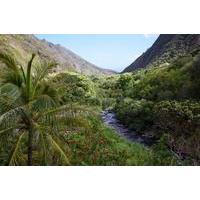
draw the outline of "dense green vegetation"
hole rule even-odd
[[[131,144],[118,137],[112,130],[104,126],[99,117],[99,113],[105,97],[106,97],[105,91],[99,87],[99,80],[94,77],[87,77],[72,73],[65,73],[52,76],[48,76],[48,73],[54,65],[54,63],[41,62],[34,60],[35,56],[34,54],[26,66],[20,66],[13,57],[6,54],[0,54],[1,65],[0,88],[0,145],[0,164],[3,165],[142,165],[179,164],[176,159],[170,155],[164,158],[157,155],[156,151],[151,150],[137,144]]]
[[[0,130],[1,154],[0,154],[3,164],[14,165],[18,165],[22,164],[33,165],[36,157],[38,160],[38,164],[60,164],[64,163],[68,165],[69,161],[66,156],[64,148],[65,145],[61,143],[62,132],[65,131],[64,126],[66,122],[65,117],[70,114],[71,108],[60,104],[59,96],[53,85],[49,82],[47,77],[49,69],[54,66],[54,63],[45,63],[41,64],[37,63],[33,70],[33,61],[35,56],[33,53],[32,57],[28,63],[25,71],[25,67],[19,66],[13,58],[6,54],[0,54],[0,59],[4,65],[1,73],[0,104],[0,111],[1,115],[0,120]]]
[[[61,96],[62,101],[66,103],[74,102],[78,102],[83,104],[92,105],[100,105],[101,103],[98,97],[98,92],[95,84],[89,77],[81,75],[76,73],[71,73],[68,72],[64,73],[60,73],[53,77],[52,80],[58,87],[58,91]]]
[[[200,72],[199,67],[200,60],[198,55],[189,55],[187,56],[181,57],[170,64],[166,64],[161,66],[137,71],[132,73],[128,73],[106,77],[93,77],[87,78],[87,86],[94,92],[90,92],[91,96],[96,100],[94,105],[98,105],[101,109],[110,108],[115,112],[118,119],[125,125],[131,129],[136,130],[140,135],[154,140],[154,144],[151,149],[160,149],[161,145],[165,149],[165,153],[170,152],[185,160],[190,164],[199,164],[199,149],[200,145],[199,140],[199,99],[200,97],[199,92],[200,84],[199,80]],[[84,94],[87,94],[86,89]],[[82,101],[84,99],[82,95]]]
[[[200,59],[198,55],[189,55],[178,59],[172,63],[153,68],[142,70],[127,74],[123,74],[115,80],[116,93],[121,90],[117,98],[114,110],[116,113],[119,120],[130,128],[137,130],[139,134],[152,138],[156,141],[158,141],[164,137],[164,143],[168,148],[177,153],[180,158],[188,159],[193,164],[199,164],[200,160],[199,154],[200,142],[199,131],[200,133],[200,102],[199,104],[200,95],[199,91],[200,85]]]
[[[86,76],[71,72],[64,72],[56,74],[48,74],[55,63],[49,63],[35,59],[34,54],[26,66],[19,66],[14,57],[5,54],[0,54],[1,67],[0,80],[0,165],[168,165],[199,164],[200,160],[199,154],[200,150],[200,91],[200,60],[198,56],[191,55],[177,59],[172,63],[153,68],[136,71],[132,73],[119,74],[111,76]],[[140,144],[130,143],[121,138],[112,130],[103,124],[99,115],[102,109],[112,109],[116,116],[123,124],[144,137],[153,139],[154,144],[148,148]]]

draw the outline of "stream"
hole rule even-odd
[[[110,111],[111,110],[105,110],[101,112],[101,116],[102,120],[106,125],[114,130],[116,134],[117,134],[123,138],[130,142],[133,142],[142,144],[147,147],[149,147],[155,144],[155,140],[140,135],[135,131],[129,129],[122,124],[121,124],[119,120],[117,120],[115,113]],[[176,153],[176,152],[169,148],[169,151],[176,157],[181,160],[184,160],[188,157],[185,155],[181,155],[181,156]]]
[[[108,110],[104,110],[103,112],[102,110],[101,116],[104,123],[105,124],[114,130],[115,130],[116,133],[127,140],[131,142],[134,142],[142,144],[146,146],[149,146],[153,143],[150,140],[139,135],[134,131],[127,128],[116,119],[115,113],[112,112]]]

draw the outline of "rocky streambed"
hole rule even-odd
[[[116,117],[115,113],[108,110],[103,110],[101,114],[101,117],[104,123],[105,124],[114,130],[115,130],[116,133],[127,140],[131,142],[135,142],[143,144],[146,146],[150,146],[152,144],[152,140],[149,139],[139,135],[134,131],[129,129],[119,122]]]

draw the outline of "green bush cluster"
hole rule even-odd
[[[117,118],[124,124],[128,126],[130,129],[134,129],[138,131],[142,131],[143,130],[147,127],[151,126],[153,122],[153,111],[152,113],[153,103],[150,101],[148,101],[144,99],[142,100],[135,100],[128,98],[126,98],[121,101],[117,103],[116,102],[115,110]]]
[[[64,104],[65,103],[76,102],[88,104],[93,106],[94,105],[99,105],[102,103],[101,102],[97,95],[97,91],[95,89],[95,85],[90,78],[86,77],[86,76],[75,73],[65,72],[67,73],[60,73],[53,78],[54,82],[58,85],[59,93],[61,94],[61,98]]]
[[[154,112],[156,117],[155,124],[158,128],[162,135],[165,135],[167,144],[170,148],[174,150],[182,157],[187,157],[196,162],[200,162],[200,153],[199,155],[200,149],[200,103],[187,101],[180,102],[174,101],[164,101],[157,104],[154,108]]]
[[[193,54],[176,59],[170,64],[164,64],[161,66],[144,69],[127,74],[123,74],[116,78],[113,88],[115,88],[115,92],[116,102],[114,106],[114,110],[118,119],[124,124],[130,128],[137,130],[141,134],[151,137],[153,136],[158,142],[162,137],[166,139],[161,141],[165,146],[182,158],[189,158],[192,163],[196,164],[200,163],[200,159],[199,155],[200,149],[200,108],[200,59],[199,55],[191,55]]]

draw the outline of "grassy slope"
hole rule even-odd
[[[70,134],[65,138],[68,144],[70,149],[69,156],[70,154],[70,161],[71,165],[135,165],[145,165],[178,165],[182,163],[170,154],[166,154],[165,149],[162,153],[162,150],[157,151],[147,148],[140,144],[130,143],[117,135],[114,131],[107,127],[102,123],[98,117],[97,118],[89,119],[89,127],[90,127],[87,131],[83,131],[75,134]]]

